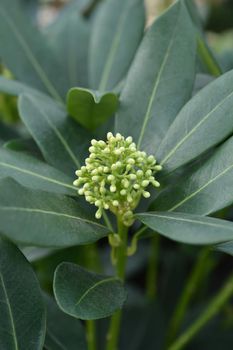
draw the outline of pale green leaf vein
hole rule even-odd
[[[86,291],[77,302],[76,305],[77,306],[81,304],[81,303],[87,296],[90,292],[99,286],[103,284],[112,282],[113,281],[117,281],[117,278],[115,277],[109,277],[111,278],[107,278],[97,282]]]
[[[10,321],[12,329],[12,333],[11,333],[13,337],[14,344],[15,350],[19,350],[17,338],[13,315],[9,299],[6,288],[4,281],[4,279],[2,274],[0,271],[0,278],[2,286],[6,301],[6,303],[8,310]]]
[[[68,184],[43,175],[30,171],[26,169],[20,168],[11,164],[3,162],[0,162],[0,164],[1,166],[10,168],[16,170],[16,171],[24,173],[41,179],[58,185],[66,187],[71,189],[75,190],[77,189],[73,186]]]

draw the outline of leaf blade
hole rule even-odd
[[[0,249],[1,253],[0,262],[0,290],[1,300],[0,307],[1,313],[0,326],[0,345],[2,349],[17,350],[37,350],[43,346],[45,331],[45,311],[39,285],[37,280],[31,267],[19,250],[10,242],[0,239]],[[17,289],[17,295],[15,295],[15,289]]]
[[[215,244],[232,240],[233,236],[233,224],[228,221],[207,217],[182,213],[160,212],[151,212],[149,213],[137,214],[137,218],[153,230],[156,231],[165,236],[176,241],[188,244],[200,244],[204,245]]]
[[[62,263],[56,269],[54,277],[54,291],[56,300],[60,308],[65,312],[77,318],[88,320],[108,317],[118,309],[121,308],[126,298],[126,294],[121,281],[115,277],[107,277],[102,275],[98,275],[94,273],[84,269],[77,265],[69,263]],[[74,281],[78,281],[75,284]]]
[[[53,247],[66,247],[81,244],[88,244],[106,236],[109,230],[104,226],[99,223],[94,221],[85,213],[74,199],[61,195],[29,189],[21,186],[14,181],[9,179],[0,180],[0,196],[1,200],[0,207],[0,230],[9,238],[22,244],[34,246]]]
[[[139,48],[126,80],[125,86],[121,95],[121,105],[116,120],[116,130],[126,136],[132,135],[137,145],[149,153],[155,154],[156,149],[171,123],[182,106],[190,97],[194,80],[195,70],[195,51],[196,43],[195,32],[190,18],[186,8],[182,1],[178,1],[173,6],[154,22],[145,35]],[[182,32],[182,42],[179,40]]]

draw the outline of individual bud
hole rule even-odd
[[[141,183],[141,184],[143,187],[147,187],[149,185],[149,181],[147,180],[143,180]]]
[[[108,132],[107,135],[107,139],[110,140],[111,140],[112,137],[113,139],[113,134],[110,132]]]
[[[135,164],[135,160],[133,158],[129,158],[127,161],[128,164],[133,165]]]
[[[150,197],[150,193],[147,191],[143,191],[143,194],[144,198],[149,198]]]
[[[121,195],[124,196],[128,193],[127,192],[125,189],[122,189],[120,192]]]
[[[93,140],[92,138],[91,143],[93,146],[97,145],[98,141],[94,139]]]
[[[80,195],[84,195],[84,189],[82,188],[78,190],[78,194]]]
[[[154,167],[155,171],[161,171],[162,170],[162,166],[161,165],[157,165]]]
[[[101,205],[101,201],[100,200],[96,200],[94,204],[96,205],[94,206],[100,207]]]
[[[107,180],[112,182],[113,181],[115,180],[115,176],[111,174],[112,175],[108,175]]]
[[[126,138],[126,141],[128,145],[132,143],[133,140],[131,136],[130,136]]]
[[[129,179],[132,180],[136,180],[137,176],[134,174],[129,174]]]
[[[154,180],[153,179],[153,183],[152,181],[153,186],[158,187],[160,187],[160,183],[158,181]]]
[[[137,190],[140,189],[140,185],[136,183],[136,184],[133,185],[133,188]]]
[[[116,200],[115,199],[112,203],[112,204],[114,207],[118,207],[119,206],[119,202]]]
[[[98,209],[95,214],[96,219],[100,219],[102,215],[102,213],[101,209]]]
[[[110,187],[110,191],[113,193],[116,192],[116,186],[115,185],[111,185]]]

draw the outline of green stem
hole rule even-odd
[[[97,272],[101,272],[102,270],[101,263],[99,257],[98,245],[95,243],[84,247],[85,257],[86,267]],[[87,321],[86,322],[86,332],[87,344],[88,350],[97,350],[97,341],[96,324],[94,320],[89,320]]]
[[[159,241],[159,235],[157,234],[156,236],[151,238],[150,244],[150,248],[148,265],[146,277],[146,295],[149,300],[151,300],[155,299],[156,294],[157,290],[157,282],[158,262]]]
[[[125,273],[127,257],[127,238],[128,228],[124,226],[120,219],[118,217],[118,233],[121,239],[121,244],[120,246],[116,248],[116,273],[117,277],[124,281],[125,277]],[[121,318],[122,314],[121,310],[117,312],[111,317],[111,319],[109,329],[107,336],[106,350],[117,350],[118,346],[118,341],[120,330]]]
[[[180,350],[184,348],[192,339],[207,323],[210,320],[218,313],[233,294],[233,273],[218,294],[214,297],[207,307],[206,309],[200,317],[181,335],[167,350]]]
[[[210,248],[204,248],[199,255],[195,264],[191,272],[190,276],[184,289],[178,302],[172,317],[168,333],[168,343],[170,343],[175,337],[181,325],[183,320],[186,313],[187,308],[193,296],[201,282],[205,273],[205,269],[202,267],[206,266],[206,262],[209,257],[210,253]]]
[[[86,321],[87,333],[87,344],[88,350],[97,350],[96,335],[96,326],[95,321],[91,320],[87,320],[89,321]]]

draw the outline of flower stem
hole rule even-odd
[[[96,338],[96,326],[95,321],[91,320],[87,320],[89,321],[86,321],[87,333],[87,340],[88,350],[95,350],[97,349]]]
[[[203,267],[208,265],[207,261],[210,255],[210,247],[203,249],[199,255],[195,264],[191,272],[190,276],[184,289],[178,302],[172,317],[168,333],[168,343],[170,343],[175,337],[181,325],[185,315],[188,306],[195,292],[203,279],[206,271]]]
[[[150,248],[148,264],[146,278],[146,294],[148,299],[151,300],[155,299],[156,294],[157,290],[157,280],[158,260],[159,240],[159,236],[157,233],[157,235],[151,238],[150,244]]]
[[[206,324],[210,320],[217,314],[233,294],[233,273],[218,294],[214,297],[200,317],[173,343],[167,350],[180,350],[184,348],[192,339]]]
[[[116,250],[116,273],[117,277],[124,281],[125,277],[125,273],[127,257],[127,237],[128,229],[127,227],[123,225],[122,221],[118,217],[118,233],[121,239],[121,244]],[[122,312],[123,311],[119,310],[111,317],[109,329],[107,336],[106,350],[117,350],[118,346],[118,339],[119,337],[121,320]]]

